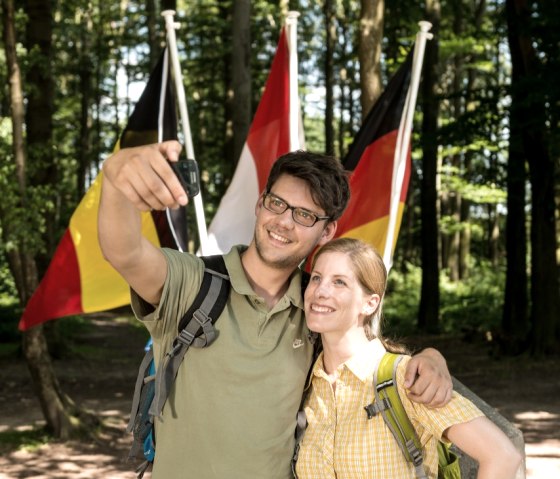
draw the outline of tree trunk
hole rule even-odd
[[[423,102],[422,139],[422,149],[423,153],[422,166],[423,173],[421,183],[421,213],[422,281],[418,323],[420,329],[431,332],[437,331],[439,320],[439,295],[438,238],[437,177],[438,151],[437,138],[437,124],[439,105],[436,94],[438,55],[438,39],[440,16],[440,5],[439,0],[428,0],[426,5],[427,15],[427,20],[431,22],[434,38],[426,44],[424,64],[424,75],[422,85]]]
[[[49,430],[55,437],[63,440],[72,438],[90,430],[100,422],[93,416],[78,409],[75,405],[61,390],[50,360],[42,324],[31,329],[23,333],[23,350],[31,376],[34,389],[38,399]]]
[[[488,239],[488,256],[493,267],[495,268],[499,267],[499,239],[500,235],[499,216],[497,204],[493,203],[488,205],[488,232],[489,230]]]
[[[361,7],[358,50],[358,55],[360,67],[360,75],[361,97],[362,119],[366,117],[374,104],[381,94],[382,90],[381,67],[381,53],[383,36],[384,16],[384,0],[361,0]]]
[[[232,42],[231,63],[231,73],[232,87],[227,99],[231,98],[231,118],[228,118],[226,124],[231,124],[231,133],[228,128],[227,135],[232,135],[232,151],[233,156],[228,163],[232,165],[231,174],[240,156],[248,134],[251,122],[251,70],[250,66],[251,50],[250,20],[251,6],[250,0],[237,0],[233,2]]]
[[[560,338],[560,302],[556,248],[554,180],[554,162],[550,156],[547,142],[543,134],[546,130],[544,97],[533,89],[539,77],[539,61],[533,46],[533,39],[529,36],[527,27],[531,22],[531,10],[526,0],[506,0],[506,6],[508,25],[508,36],[512,59],[512,117],[515,112],[522,141],[524,157],[528,160],[531,185],[531,312],[530,316],[532,325],[531,351],[536,355],[551,353],[557,350],[557,345]]]
[[[177,7],[176,0],[162,0],[161,3],[161,7],[162,11],[169,10],[177,10]]]
[[[461,233],[463,226],[461,219],[463,208],[463,199],[460,191],[452,191],[450,194],[450,200],[448,206],[449,210],[448,214],[452,219],[452,228],[448,238],[447,266],[448,270],[449,278],[452,282],[456,282],[460,280],[461,244]],[[453,90],[451,94],[450,105],[455,119],[460,118],[464,112],[464,100],[462,95],[464,72],[464,52],[455,52],[453,60],[454,65],[453,70],[452,86]],[[456,38],[463,38],[463,33],[464,11],[462,2],[452,2],[453,16],[453,32]],[[463,178],[468,178],[466,170],[464,167],[464,153],[457,153],[451,157],[451,164]]]
[[[334,120],[334,49],[336,42],[336,19],[333,2],[332,0],[325,0],[324,5],[324,12],[326,37],[325,60],[324,67],[326,93],[325,104],[325,153],[330,155],[334,154],[334,141],[335,137],[333,124]]]
[[[339,110],[341,113],[339,119],[337,140],[338,146],[338,157],[343,159],[346,153],[345,142],[346,132],[351,130],[351,126],[352,116],[347,116],[350,120],[349,122],[345,121],[345,113],[352,102],[351,91],[349,85],[347,68],[349,63],[345,50],[340,61],[341,64],[339,72]],[[343,42],[351,44],[352,39],[346,22],[341,22],[340,29],[340,35]],[[344,18],[348,15],[349,11],[345,11],[341,14]],[[347,7],[344,4],[342,8]]]
[[[471,242],[470,206],[471,205],[471,201],[461,196],[461,202],[459,214],[459,220],[461,225],[460,234],[460,243],[458,256],[459,270],[459,279],[463,280],[469,277],[469,261]],[[466,152],[464,158],[464,172],[465,177],[470,178],[471,174],[472,165],[470,152]]]
[[[517,352],[520,348],[524,349],[523,345],[529,329],[528,314],[527,271],[527,244],[525,202],[525,183],[526,179],[525,158],[523,150],[521,125],[523,112],[520,110],[519,95],[515,92],[517,79],[516,67],[514,63],[512,79],[512,103],[510,111],[510,121],[509,156],[507,164],[507,213],[505,229],[506,249],[506,278],[501,327],[504,335],[504,340],[501,345],[505,352]]]
[[[460,251],[460,229],[461,225],[460,220],[461,203],[462,198],[459,192],[455,192],[454,198],[452,198],[448,205],[450,215],[452,218],[452,231],[449,235],[448,240],[447,265],[449,278],[451,282],[455,282],[459,281],[460,277],[459,257]]]
[[[42,327],[39,326],[23,333],[22,347],[37,395],[49,430],[56,438],[68,438],[79,429],[81,431],[85,424],[78,419],[82,412],[76,410],[70,400],[61,393],[47,349]],[[20,208],[26,208],[26,154],[23,141],[23,110],[23,92],[19,66],[17,59],[13,4],[13,0],[2,0],[3,36],[8,70],[13,132],[13,152],[16,163],[16,173],[20,197]],[[18,242],[18,248],[12,250],[7,254],[10,269],[16,281],[20,303],[25,305],[37,285],[37,271],[34,258],[25,250],[23,239]],[[2,232],[4,236],[17,237],[21,232],[8,221],[2,221]],[[40,132],[42,123],[35,123],[34,128]],[[88,419],[87,427],[91,426],[90,416],[85,415]]]
[[[403,218],[403,225],[401,228],[399,243],[401,246],[396,250],[400,250],[399,258],[400,262],[399,270],[403,272],[407,270],[407,263],[418,264],[418,248],[416,248],[415,233],[414,233],[417,222],[416,214],[418,198],[418,189],[410,189],[406,199],[406,205]],[[419,184],[420,180],[418,176],[417,168],[411,168],[410,184]]]
[[[51,2],[42,0],[27,0],[25,9],[28,19],[26,27],[26,47],[28,52],[34,51],[28,66],[25,79],[28,86],[26,113],[27,148],[29,159],[29,165],[34,165],[30,170],[30,183],[37,185],[55,185],[59,182],[57,165],[54,160],[52,140],[52,121],[54,106],[54,85],[52,77],[52,19]],[[36,257],[39,272],[43,272],[46,268],[58,241],[58,233],[55,220],[55,211],[46,211],[46,231],[45,235],[46,247],[46,253]]]
[[[155,0],[146,0],[146,21],[148,33],[149,59],[149,70],[152,71],[155,67],[159,58],[158,32],[157,26],[159,22]]]
[[[82,23],[83,27],[81,30],[81,44],[79,48],[80,61],[79,64],[79,76],[81,100],[79,148],[75,155],[78,160],[77,187],[77,203],[84,196],[86,189],[86,177],[91,165],[91,145],[90,134],[92,127],[90,112],[90,107],[92,100],[92,78],[93,66],[90,60],[90,54],[91,50],[90,37],[92,30],[92,21],[89,13],[86,10]]]

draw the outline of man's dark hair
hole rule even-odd
[[[314,202],[321,206],[331,221],[337,220],[343,213],[350,198],[350,191],[348,173],[343,167],[340,161],[334,157],[301,150],[287,153],[276,160],[271,169],[264,192],[270,192],[271,188],[281,175],[286,174],[301,179],[306,182],[309,186]]]

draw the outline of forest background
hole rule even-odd
[[[24,354],[50,435],[64,439],[91,429],[96,420],[62,390],[50,360],[71,353],[72,324],[88,318],[60,319],[19,334],[16,322],[43,274],[77,204],[113,148],[165,41],[161,10],[174,9],[181,27],[177,33],[195,152],[200,165],[206,217],[210,221],[231,178],[267,76],[285,15],[290,9],[299,11],[298,45],[300,86],[307,149],[344,156],[361,122],[412,45],[420,20],[431,21],[434,38],[428,42],[413,136],[413,171],[385,309],[390,335],[442,332],[485,340],[496,354],[535,357],[557,354],[560,336],[559,213],[560,4],[552,0],[429,0],[417,3],[409,0],[233,1],[188,1],[2,0],[2,48],[0,55],[0,334],[2,355]],[[196,249],[196,233],[191,231],[192,248]]]

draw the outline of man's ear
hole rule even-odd
[[[333,221],[328,223],[324,229],[320,238],[317,244],[319,246],[321,246],[325,244],[333,238],[336,232],[337,228],[337,221]]]
[[[259,212],[263,205],[263,194],[261,194],[258,199],[255,206],[255,216],[257,216]]]

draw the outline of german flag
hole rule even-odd
[[[396,217],[392,249],[394,251],[400,225],[410,177],[410,145],[407,145],[408,152],[405,158],[406,163],[402,183],[396,182],[398,165],[396,156],[397,136],[403,113],[410,83],[412,67],[412,51],[390,81],[385,90],[365,119],[351,146],[347,155],[343,160],[343,164],[347,170],[352,172],[350,177],[351,199],[347,209],[338,223],[337,236],[357,238],[371,244],[383,255],[388,235],[391,199],[395,187],[400,187],[399,208],[395,211]]]
[[[70,219],[70,223],[57,248],[47,270],[38,287],[27,304],[19,324],[19,330],[26,330],[48,320],[70,315],[103,311],[129,304],[130,299],[128,285],[114,269],[104,260],[97,240],[97,217],[102,179],[101,172],[89,189]],[[164,51],[134,109],[115,149],[143,145],[177,138],[177,117],[167,53]],[[143,235],[156,245],[185,250],[187,243],[185,209],[162,212],[142,213]]]

